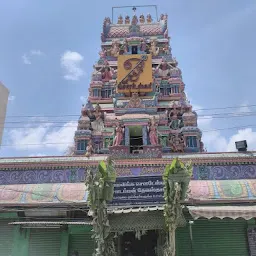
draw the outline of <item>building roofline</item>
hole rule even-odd
[[[173,159],[178,157],[182,160],[187,161],[191,161],[195,165],[219,165],[242,164],[256,164],[256,151],[249,151],[247,152],[225,152],[203,153],[193,153],[173,154],[165,155],[161,158],[141,159],[134,158],[126,159],[117,159],[113,158],[116,166],[122,167],[137,166],[158,166],[165,165]],[[53,169],[67,167],[76,167],[97,166],[99,161],[106,160],[109,155],[94,155],[88,158],[84,156],[55,156],[33,157],[0,158],[0,169],[17,169],[48,168]]]

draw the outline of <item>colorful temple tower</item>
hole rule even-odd
[[[161,15],[160,19],[153,23],[150,15],[137,17],[135,13],[132,17],[119,17],[116,25],[107,17],[104,21],[100,57],[94,68],[90,85],[88,102],[83,106],[74,139],[75,145],[74,156],[57,156],[0,158],[0,234],[0,255],[23,256],[92,256],[97,249],[106,244],[112,251],[112,256],[141,255],[163,256],[169,241],[171,255],[180,256],[251,256],[256,254],[256,152],[203,152],[201,133],[197,126],[197,116],[186,97],[180,69],[176,60],[172,57],[167,26],[167,15]],[[175,172],[181,165],[166,180],[166,171],[170,170],[178,158],[184,163],[191,163],[190,176]],[[92,208],[92,195],[98,195],[97,206]],[[103,179],[96,174],[105,173],[104,167],[108,164],[108,174]],[[113,192],[113,199],[106,200],[109,191]],[[102,186],[102,182],[106,177],[109,182]],[[94,226],[101,221],[101,225],[98,230]],[[96,183],[94,177],[100,177],[101,181]],[[102,215],[93,212],[97,207]]]
[[[172,55],[168,33],[167,15],[161,15],[159,20],[153,21],[150,14],[137,16],[135,12],[132,17],[125,17],[119,16],[117,23],[112,23],[109,17],[104,19],[103,26],[103,31],[101,35],[101,49],[98,60],[94,66],[90,84],[88,101],[82,108],[78,126],[75,136],[75,155],[85,154],[89,156],[93,154],[109,154],[121,158],[129,158],[133,157],[144,158],[158,158],[165,154],[180,152],[203,152],[203,145],[201,138],[201,132],[197,125],[197,115],[190,104],[185,93],[185,85],[182,79],[182,73],[178,66],[178,62]]]

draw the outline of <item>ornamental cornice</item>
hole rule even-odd
[[[241,153],[216,153],[208,154],[210,153],[194,154],[181,154],[163,155],[163,158],[123,159],[113,159],[116,167],[153,166],[163,166],[171,162],[174,158],[178,157],[184,161],[191,161],[195,166],[202,165],[212,166],[213,165],[237,165],[252,164],[256,164],[256,156],[255,152],[247,152],[243,154]],[[25,158],[10,158],[8,159],[0,158],[0,165],[1,170],[5,170],[10,169],[14,170],[29,169],[54,169],[71,168],[80,167],[97,166],[100,160],[105,160],[109,155],[99,155],[88,158],[84,156],[59,157]]]

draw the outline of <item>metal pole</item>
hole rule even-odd
[[[157,5],[138,5],[136,6],[118,6],[112,7],[112,24],[113,22],[114,16],[113,11],[114,13],[114,9],[127,8],[132,8],[136,7],[134,8],[138,7],[140,8],[141,7],[154,7],[156,12],[156,18],[158,22],[158,12]]]
[[[193,248],[194,250],[193,245],[193,237],[192,226],[194,223],[194,221],[189,221],[189,225],[190,237],[190,242],[191,252],[191,256],[194,256],[194,251]]]

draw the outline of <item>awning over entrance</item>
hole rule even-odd
[[[5,185],[0,185],[0,206],[18,206],[51,205],[70,205],[77,204],[86,205],[88,194],[87,188],[84,183],[49,183],[47,184],[27,184]],[[242,180],[191,180],[189,187],[189,198],[188,202],[192,202],[198,204],[208,202],[244,202],[256,201],[256,192],[255,179],[248,180],[244,179]],[[148,181],[158,183],[153,190],[148,192],[149,196],[157,199],[150,201],[151,199],[147,201],[147,194],[142,186],[137,187],[136,197],[135,199],[133,193],[130,194],[132,198],[125,198],[125,200],[119,200],[118,197],[123,197],[127,194],[122,195],[121,186],[116,188],[119,193],[115,199],[114,205],[129,205],[128,207],[133,208],[137,205],[136,209],[123,209],[122,212],[118,211],[112,213],[118,213],[147,211],[154,211],[151,207],[148,210],[144,205],[143,209],[139,207],[145,203],[144,197],[148,205],[156,205],[163,196],[161,181],[152,179]],[[143,178],[143,182],[148,182],[145,177]],[[123,188],[129,189],[131,187],[129,186]],[[158,197],[154,197],[155,194]]]
[[[17,221],[15,222],[11,222],[7,224],[12,225],[24,225],[37,226],[41,226],[58,225],[92,225],[92,222],[86,221],[81,222],[61,221]]]
[[[0,206],[5,205],[9,206],[11,205],[15,206],[24,205],[42,205],[47,204],[51,205],[72,204],[87,204],[88,191],[84,183],[55,183],[53,184],[28,184],[6,185],[0,185]]]
[[[194,219],[203,218],[211,219],[212,218],[218,218],[222,219],[225,218],[229,218],[233,219],[242,218],[248,220],[256,217],[256,206],[188,206],[189,211],[191,215]]]
[[[144,212],[159,211],[163,211],[164,207],[162,206],[152,206],[150,207],[143,207],[123,208],[109,208],[108,211],[109,214],[122,214],[135,213]]]

